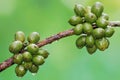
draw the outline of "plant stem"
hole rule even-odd
[[[51,43],[57,40],[61,39],[65,37],[68,37],[74,35],[74,33],[73,29],[69,29],[71,30],[67,30],[63,32],[61,32],[53,36],[51,36],[47,38],[46,39],[41,41],[38,43],[36,44],[40,47],[39,48],[46,45]],[[6,60],[0,64],[0,72],[1,72],[14,64],[13,61],[13,57],[10,58]],[[109,26],[116,27],[120,27],[120,21],[110,21],[109,24]]]

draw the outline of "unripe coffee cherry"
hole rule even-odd
[[[96,47],[101,51],[103,51],[109,47],[109,40],[105,38],[101,38],[103,39],[97,39],[95,42]]]
[[[85,10],[84,6],[80,4],[76,4],[74,10],[74,11],[76,14],[77,15],[81,17],[83,17],[85,13]]]
[[[33,65],[32,62],[24,62],[23,65],[25,69],[30,69],[32,66]]]
[[[15,33],[15,40],[17,40],[23,42],[25,41],[25,36],[24,32],[20,31],[19,31]]]
[[[32,55],[37,54],[37,53],[39,49],[39,47],[35,44],[29,44],[27,47],[27,51],[31,53]]]
[[[86,45],[86,35],[82,35],[76,40],[76,44],[77,48],[81,49],[82,48]]]
[[[97,27],[104,28],[106,28],[108,24],[108,21],[102,17],[98,18],[98,20],[96,22]]]
[[[83,26],[83,32],[89,35],[90,34],[92,33],[93,29],[92,25],[89,23],[84,23]]]
[[[13,62],[17,64],[22,64],[23,58],[22,54],[15,54],[13,58]]]
[[[86,9],[86,13],[84,14],[88,13],[91,13],[91,6],[87,6]]]
[[[32,64],[32,65],[29,70],[31,73],[37,73],[39,69],[40,68],[36,65]]]
[[[40,40],[40,36],[38,32],[32,32],[27,38],[28,42],[31,43],[36,43]]]
[[[23,65],[18,65],[17,67],[16,65],[15,72],[18,77],[22,77],[26,74],[26,70]]]
[[[88,13],[86,13],[85,16],[85,20],[90,23],[94,23],[97,19],[96,15],[90,12]]]
[[[94,45],[94,39],[92,35],[90,35],[86,37],[86,46],[89,47],[93,47]]]
[[[95,45],[92,47],[87,47],[86,45],[87,50],[89,54],[94,54],[92,53],[96,52],[97,48]]]
[[[69,20],[68,22],[73,26],[77,25],[78,24],[82,23],[82,18],[78,16],[72,16]]]
[[[35,65],[42,65],[45,61],[44,62],[44,57],[40,56],[41,55],[37,55],[33,57],[33,60],[32,60]]]
[[[101,28],[97,28],[93,30],[92,34],[95,39],[99,39],[105,36],[105,30]]]
[[[77,26],[73,28],[74,34],[79,35],[83,32],[83,24],[77,24],[79,25],[75,25]]]
[[[105,30],[105,36],[107,37],[111,37],[114,33],[115,32],[113,28],[109,27],[108,26]]]
[[[96,52],[97,48],[95,45],[92,47],[90,47],[86,46],[86,48],[89,54],[92,54]]]
[[[100,17],[104,9],[103,4],[99,2],[97,2],[92,6],[91,11],[93,13],[98,17]]]
[[[23,45],[21,41],[15,41],[11,43],[9,47],[9,50],[10,52],[15,54],[16,53],[20,53],[18,52],[22,49]]]
[[[40,55],[46,59],[47,58],[49,54],[48,51],[41,49],[40,48],[37,54]]]
[[[30,62],[32,60],[32,56],[30,52],[25,52],[21,55],[23,55],[23,60],[26,62]]]
[[[107,20],[109,20],[109,18],[108,14],[104,13],[102,13],[102,16],[100,16]]]

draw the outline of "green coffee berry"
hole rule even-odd
[[[24,68],[28,70],[29,69],[31,68],[33,64],[31,63],[33,62],[24,62],[23,64]]]
[[[47,58],[49,54],[46,50],[40,49],[39,50],[37,54],[42,56],[46,59]]]
[[[20,31],[19,31],[15,33],[15,40],[17,40],[23,42],[25,41],[25,36],[24,32]]]
[[[88,13],[91,13],[91,6],[87,6],[86,9],[86,13],[84,14]]]
[[[36,65],[32,64],[32,65],[29,69],[30,72],[33,73],[37,73],[39,69],[40,68]]]
[[[97,27],[104,28],[106,28],[108,24],[108,21],[102,17],[98,18],[98,20],[96,22]]]
[[[104,9],[104,7],[102,3],[98,2],[97,2],[92,6],[91,11],[93,13],[98,17],[100,17],[101,16]]]
[[[97,48],[95,45],[92,47],[87,47],[86,45],[86,48],[89,54],[92,54],[96,52]]]
[[[92,34],[95,39],[99,39],[105,36],[105,30],[101,28],[97,28],[93,30]]]
[[[89,35],[90,34],[92,33],[93,29],[92,25],[89,23],[84,23],[83,26],[83,32]]]
[[[109,40],[105,38],[101,38],[103,39],[99,39],[95,40],[95,44],[97,48],[101,51],[103,51],[109,47]]]
[[[82,35],[76,40],[76,44],[77,48],[81,49],[82,48],[86,45],[86,35]]]
[[[73,26],[77,26],[75,25],[82,23],[82,18],[78,16],[72,16],[68,22]]]
[[[113,28],[109,27],[108,26],[105,30],[105,36],[107,37],[111,37],[114,33],[115,32]]]
[[[18,65],[17,67],[16,65],[15,72],[18,77],[22,77],[26,74],[26,70],[23,65]]]
[[[107,20],[109,20],[109,18],[108,14],[104,13],[102,13],[102,16],[100,16]]]
[[[10,52],[15,54],[16,53],[20,53],[18,52],[22,49],[23,45],[21,41],[15,41],[11,43],[9,47],[9,50]]]
[[[86,46],[89,47],[93,47],[94,45],[94,39],[92,35],[90,35],[86,37]]]
[[[26,62],[30,62],[32,60],[32,56],[30,52],[25,52],[21,55],[23,55],[23,60]]]
[[[79,4],[76,4],[74,10],[75,14],[81,17],[83,17],[85,13],[85,9],[83,5]]]
[[[42,65],[45,61],[44,62],[44,57],[40,56],[41,55],[38,55],[34,56],[32,60],[35,65]]]
[[[88,13],[86,13],[85,16],[85,20],[90,23],[94,23],[97,19],[96,15],[90,12]]]
[[[22,64],[23,58],[22,54],[15,54],[13,58],[13,62],[17,64]]]
[[[27,51],[31,53],[32,55],[37,54],[38,50],[39,52],[39,47],[35,44],[29,44],[27,47]]]
[[[73,28],[74,34],[79,35],[83,32],[83,25],[81,24],[77,24],[79,25],[75,25],[77,26]]]
[[[31,43],[36,43],[40,40],[40,36],[38,32],[32,32],[27,38],[28,42]]]

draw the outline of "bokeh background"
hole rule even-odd
[[[110,47],[105,51],[104,52],[98,51],[93,55],[89,55],[84,47],[82,50],[76,48],[75,44],[76,36],[72,36],[55,42],[49,45],[44,46],[43,48],[49,51],[50,55],[43,66],[41,66],[39,71],[35,76],[31,75],[32,74],[28,72],[23,78],[18,78],[15,74],[14,70],[16,65],[14,65],[10,67],[2,72],[0,72],[0,80],[52,80],[120,80],[120,30],[119,28],[115,28],[116,31],[113,37],[109,39],[110,41]],[[68,19],[72,16],[74,15],[73,9],[75,4],[76,3],[80,3],[86,6],[88,5],[92,5],[93,3],[97,1],[97,0],[0,0],[0,63],[13,55],[8,51],[9,44],[13,41],[14,35],[15,32],[21,30],[25,32],[26,36],[30,34],[31,32],[35,31],[39,32],[41,36],[41,40],[42,40],[47,37],[62,31],[72,28],[68,23]],[[109,14],[110,18],[110,20],[120,20],[120,0],[99,0],[100,1],[104,4],[105,8],[105,12]]]

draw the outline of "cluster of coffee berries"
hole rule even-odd
[[[108,48],[108,47],[110,43],[108,39],[109,38],[113,35],[115,31],[114,30],[111,26],[107,25],[109,24],[109,16],[105,13],[103,12],[104,8],[103,4],[99,2],[96,2],[94,5],[85,7],[84,6],[80,4],[76,4],[74,10],[74,11],[76,15],[72,16],[69,21],[69,22],[73,27],[74,25],[73,31],[74,29],[74,34],[76,35],[80,35],[78,39],[76,41],[76,46],[81,49],[82,48],[85,46],[86,46],[86,48],[88,52],[88,53],[93,54],[98,48],[101,51],[103,51]]]
[[[19,31],[15,33],[15,40],[11,43],[9,47],[9,51],[14,54],[13,56],[13,60],[16,65],[17,63],[16,69],[15,67],[15,72],[18,77],[21,77],[25,75],[28,70],[32,73],[37,73],[39,69],[39,66],[43,64],[44,63],[46,58],[47,58],[49,54],[46,50],[42,49],[38,49],[40,48],[36,45],[39,40],[40,40],[40,36],[38,32],[33,32],[27,37],[27,41],[29,42],[25,43],[25,34],[21,31]]]

